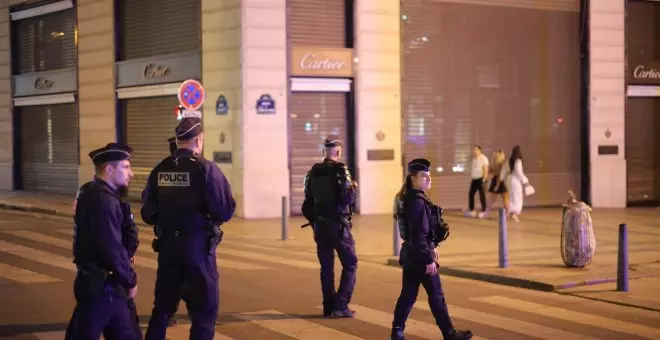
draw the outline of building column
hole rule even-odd
[[[598,0],[589,2],[590,56],[589,102],[590,122],[590,182],[592,207],[617,208],[626,206],[627,188],[625,148],[625,0]],[[606,149],[618,148],[618,154],[607,154]]]
[[[116,119],[115,72],[114,0],[77,0],[77,18],[78,80],[79,143],[80,151],[79,183],[82,184],[92,179],[94,172],[93,164],[88,155],[89,151],[101,147],[110,142],[115,142],[117,138]]]
[[[401,86],[400,53],[400,2],[396,0],[358,0],[355,12],[356,25],[355,50],[357,59],[356,82],[356,115],[357,165],[359,174],[360,214],[392,214],[394,196],[401,186],[403,174],[402,159]]]
[[[202,39],[202,81],[206,94],[206,98],[203,108],[203,126],[205,133],[204,158],[214,160],[214,153],[223,153],[230,156],[232,160],[217,164],[230,183],[237,206],[236,212],[239,216],[243,216],[243,205],[242,156],[243,150],[241,146],[242,132],[240,128],[242,119],[241,98],[241,4],[239,0],[201,0],[202,19],[201,23]],[[216,100],[221,94],[227,99],[228,113],[220,115],[216,114]]]
[[[0,6],[0,190],[13,190],[13,138],[12,101],[11,86],[12,80],[10,27],[11,23],[8,5],[4,4]]]
[[[281,197],[289,195],[288,144],[286,14],[286,0],[264,0],[202,0],[202,79],[207,95],[207,101],[204,106],[205,158],[214,159],[214,153],[231,151],[231,162],[218,164],[230,181],[237,204],[237,215],[246,218],[273,218],[281,215]],[[256,114],[257,99],[264,94],[270,94],[275,101],[276,114]],[[229,108],[227,115],[217,115],[215,108],[218,95],[225,95]]]

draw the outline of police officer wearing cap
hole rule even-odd
[[[137,292],[137,276],[131,265],[129,253],[122,243],[122,226],[127,217],[122,205],[120,194],[127,186],[133,175],[129,161],[132,151],[131,147],[111,142],[104,147],[88,153],[96,168],[95,180],[79,195],[75,209],[73,255],[78,270],[74,283],[74,294],[77,304],[69,326],[65,335],[66,339],[98,339],[102,333],[106,339],[138,339],[140,335],[135,332],[136,321],[135,314],[131,312],[127,299],[133,299]]]
[[[178,148],[173,155],[167,157],[152,170],[143,194],[144,200],[141,215],[145,222],[156,227],[156,235],[159,241],[158,250],[158,267],[155,288],[155,301],[145,338],[149,340],[165,340],[169,315],[179,301],[184,283],[186,287],[186,302],[191,320],[190,339],[213,339],[219,303],[218,278],[215,251],[222,237],[220,226],[232,218],[236,206],[228,181],[216,165],[201,156],[204,137],[202,130],[201,114],[193,112],[184,116],[175,130]]]
[[[424,287],[427,293],[429,305],[436,322],[442,333],[445,340],[466,340],[472,338],[472,332],[456,330],[453,326],[448,311],[440,279],[437,270],[438,266],[437,261],[438,255],[435,249],[449,234],[449,230],[442,218],[442,209],[431,202],[425,194],[431,187],[430,162],[425,159],[415,159],[408,163],[408,173],[401,189],[395,198],[396,206],[396,218],[400,234],[403,241],[399,262],[403,267],[403,286],[395,308],[391,340],[404,340],[404,333],[405,323],[417,298],[420,284]]]
[[[342,143],[338,136],[331,135],[326,138],[324,145],[325,149],[323,162],[315,164],[307,174],[304,183],[305,198],[302,207],[302,213],[313,227],[315,241],[317,245],[317,254],[321,267],[320,273],[323,302],[323,312],[325,317],[353,317],[355,312],[348,307],[355,287],[358,260],[356,255],[355,244],[351,231],[351,222],[352,208],[355,203],[356,197],[357,183],[351,180],[351,176],[347,167],[339,161],[342,155]],[[334,269],[334,254],[335,250],[342,265],[342,272],[338,291],[335,290]]]

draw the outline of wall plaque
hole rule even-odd
[[[618,145],[599,145],[598,148],[598,155],[617,155],[619,154]]]
[[[367,150],[367,160],[370,161],[394,160],[394,150],[392,149],[373,149],[371,150]]]
[[[213,154],[213,159],[215,163],[221,163],[228,164],[232,163],[232,153],[229,151],[214,151]]]

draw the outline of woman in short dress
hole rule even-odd
[[[489,194],[489,198],[488,211],[490,211],[498,197],[501,196],[503,201],[503,206],[505,210],[508,210],[509,201],[508,192],[505,184],[500,178],[500,174],[504,167],[506,162],[506,157],[504,152],[500,149],[494,153],[493,162],[491,166],[490,173],[491,178],[490,185],[488,190]]]

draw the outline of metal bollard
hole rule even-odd
[[[281,229],[282,227],[281,234],[281,239],[283,240],[287,240],[288,238],[288,200],[287,196],[282,196],[282,212]]]
[[[397,221],[398,220],[394,219],[393,226],[393,256],[399,256],[401,248],[401,240],[399,231]]]
[[[507,225],[507,216],[505,208],[500,208],[499,211],[499,268],[508,268],[508,248]]]
[[[626,224],[620,224],[619,227],[618,252],[618,259],[617,282],[617,291],[621,291],[626,292],[629,290],[628,269],[629,265],[628,258],[627,226]]]

